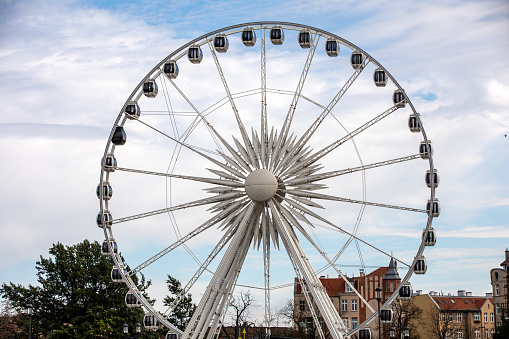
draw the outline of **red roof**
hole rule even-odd
[[[389,267],[381,267],[368,274],[368,276],[384,276],[386,275],[388,270],[389,270]]]
[[[492,299],[483,297],[473,297],[443,296],[431,296],[435,302],[436,302],[440,309],[447,310],[480,310],[483,305],[487,299]]]

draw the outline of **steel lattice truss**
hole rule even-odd
[[[378,313],[337,267],[349,245],[354,243],[362,267],[366,258],[361,249],[396,260],[407,271],[399,287],[408,282],[416,266],[423,263],[423,253],[433,217],[438,215],[433,204],[438,179],[431,175],[426,195],[431,203],[405,206],[391,203],[392,191],[384,202],[367,200],[365,173],[380,168],[394,169],[401,164],[418,162],[424,171],[434,172],[431,145],[425,134],[420,116],[401,87],[385,68],[367,53],[344,39],[319,29],[298,24],[274,22],[257,22],[223,28],[197,38],[177,49],[150,71],[135,89],[122,108],[110,134],[101,165],[98,225],[104,229],[106,249],[113,257],[118,274],[142,306],[163,325],[184,338],[213,338],[224,319],[227,307],[250,249],[260,252],[263,259],[264,321],[267,330],[271,327],[271,292],[278,286],[271,286],[271,256],[274,250],[286,252],[316,323],[321,317],[333,339],[347,338],[367,326]],[[197,262],[197,268],[183,287],[183,291],[164,311],[157,311],[143,296],[133,278],[184,247]],[[393,247],[371,243],[358,234],[366,208],[396,211],[421,218],[423,234],[415,234],[419,241],[413,258],[399,258],[391,253]],[[424,148],[416,144],[413,152],[365,164],[360,157],[354,138],[368,134],[400,111],[409,112]],[[337,107],[351,88],[367,86],[359,78],[370,66],[382,73],[402,96],[377,112],[361,109],[370,102],[358,102],[358,111],[363,120],[347,130],[338,119],[342,113]],[[334,40],[338,46],[362,56],[341,84],[325,84],[331,96],[327,99],[320,95],[314,100],[305,89],[315,61],[320,65],[336,59],[324,57],[319,45]],[[167,214],[177,238],[165,247],[148,254],[134,266],[129,266],[117,252],[114,234],[142,235],[154,218]],[[346,328],[317,275],[328,268],[343,278],[370,312],[368,319],[355,329]],[[114,204],[111,189],[121,174],[127,179],[118,188],[134,199],[138,194],[141,205],[153,198],[142,193],[145,188],[144,178],[166,180],[163,188],[167,206],[142,212],[138,209]],[[269,62],[275,48],[284,49],[288,44],[299,49],[301,70],[284,82],[288,88],[270,87],[272,71],[281,77],[281,71],[273,68],[279,62]],[[183,333],[166,318],[200,278],[207,280],[207,286],[189,323]],[[236,85],[249,82],[229,68],[232,59],[223,47],[229,37],[233,56],[240,55],[242,48],[250,49],[246,59],[254,59],[259,72],[253,88],[237,90]],[[156,136],[170,144],[164,156],[167,167],[147,167],[147,162],[138,159],[152,144],[143,142]],[[205,258],[197,258],[189,244],[217,229],[223,233]],[[329,257],[313,231],[318,225],[346,240],[335,248],[333,256]],[[336,180],[357,174],[361,179],[361,196],[342,196]],[[349,228],[334,219],[329,208],[335,204],[349,205],[357,216]],[[303,50],[293,41],[285,41],[282,47],[272,36],[273,29],[307,35]],[[338,157],[344,147],[354,148],[359,160],[358,165],[344,167]],[[314,268],[301,242],[315,249],[326,265],[321,268]],[[119,128],[133,132],[134,156],[127,156],[131,141],[118,140]],[[271,103],[289,102],[286,113],[271,108]],[[117,214],[116,209],[137,212],[113,219],[110,212]],[[398,295],[398,287],[382,307],[387,310]],[[219,100],[207,101],[211,95],[199,89],[222,94]],[[218,80],[208,88],[200,84],[213,76]],[[177,216],[181,211],[187,212],[194,225]],[[246,98],[258,102],[258,108],[243,105]],[[206,60],[207,77],[192,69],[204,66]],[[343,132],[331,135],[329,126],[333,123]],[[252,32],[259,40],[244,39],[246,30]],[[129,252],[128,244],[121,248],[123,256]],[[150,90],[145,84],[157,85],[158,91]],[[413,136],[406,127],[404,122],[401,130]],[[306,111],[304,115],[299,109],[303,104]],[[324,338],[323,328],[318,326],[320,334]],[[188,57],[192,62],[184,69]],[[182,71],[174,71],[178,63]],[[174,106],[185,107],[181,112]],[[217,37],[224,38],[222,46]],[[193,91],[193,84],[200,88]],[[203,62],[198,52],[203,53]]]

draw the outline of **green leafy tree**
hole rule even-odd
[[[71,246],[65,246],[59,243],[53,245],[49,250],[50,258],[41,258],[36,264],[38,286],[31,285],[27,287],[10,282],[9,284],[4,283],[0,288],[0,295],[12,305],[13,312],[18,315],[13,318],[19,328],[23,331],[26,339],[28,331],[27,305],[31,303],[34,309],[32,320],[32,331],[34,339],[40,336],[50,338],[91,338],[96,337],[117,338],[121,336],[123,323],[127,323],[133,331],[137,322],[141,323],[144,315],[143,310],[139,308],[128,308],[125,304],[124,297],[128,290],[124,284],[118,284],[111,281],[110,273],[113,265],[112,259],[101,254],[101,245],[97,242],[92,243],[86,240],[78,244]],[[158,337],[157,333],[143,329],[142,338]],[[140,284],[142,292],[151,284],[142,278]],[[138,280],[134,275],[133,279],[137,284]]]
[[[196,309],[196,305],[192,303],[192,295],[189,293],[183,295],[179,303],[175,307],[169,316],[167,317],[170,323],[174,324],[178,328],[184,331],[186,326]],[[170,295],[166,296],[163,300],[164,306],[169,306],[176,300],[177,296],[181,294],[183,290],[182,286],[180,281],[168,274],[168,278],[166,281]]]

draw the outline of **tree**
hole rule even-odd
[[[23,332],[23,336],[27,338],[28,326],[27,306],[30,302],[33,306],[32,327],[33,337],[43,336],[51,338],[118,337],[122,332],[122,324],[127,323],[132,330],[137,322],[142,322],[144,312],[138,308],[128,308],[125,304],[124,297],[128,290],[124,284],[116,284],[111,281],[110,273],[113,265],[113,260],[109,257],[102,255],[101,246],[98,242],[91,243],[86,240],[81,243],[71,246],[65,246],[59,243],[53,245],[49,250],[50,258],[41,258],[36,264],[38,286],[30,285],[26,287],[12,283],[4,283],[0,288],[0,295],[11,304],[15,315],[14,320],[16,324]],[[150,284],[142,278],[140,285],[142,293]],[[156,336],[154,332],[146,332],[145,337]],[[133,280],[138,283],[137,276],[132,276]]]
[[[196,309],[196,305],[192,303],[192,296],[189,292],[187,295],[183,295],[179,303],[175,307],[171,313],[168,317],[169,322],[173,324],[181,330],[185,330],[186,325],[187,325]],[[182,289],[180,281],[174,278],[169,274],[166,283],[167,283],[168,289],[171,295],[167,296],[163,299],[164,306],[169,306],[175,301],[177,296],[182,293],[183,289]]]
[[[405,326],[408,326],[410,330],[410,335],[412,339],[418,339],[419,337],[415,324],[419,322],[422,316],[422,310],[418,306],[414,304],[412,300],[408,301],[404,301],[397,299],[393,304],[393,321],[391,325],[395,330],[395,338],[403,338],[403,330]],[[389,338],[388,332],[388,328],[384,331],[386,337]]]
[[[293,299],[287,299],[286,304],[280,309],[278,311],[282,318],[286,320],[288,324],[292,324],[296,327],[298,332],[298,336],[302,339],[313,339],[320,335],[319,334],[317,326],[313,320],[309,307],[306,302],[304,306],[296,305]],[[314,310],[317,315],[319,315],[319,311],[315,304],[313,303]],[[323,328],[325,337],[328,337],[328,332],[326,328]]]
[[[236,327],[240,326],[247,327],[257,326],[255,322],[251,320],[251,309],[259,306],[255,304],[255,299],[249,290],[245,293],[241,291],[239,295],[231,297],[228,306],[228,312],[233,323]]]

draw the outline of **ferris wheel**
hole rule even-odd
[[[110,133],[101,163],[100,182],[96,191],[101,205],[96,224],[104,230],[103,253],[113,257],[112,280],[128,285],[127,306],[145,308],[145,327],[161,324],[182,338],[213,338],[224,319],[229,301],[237,286],[250,286],[263,291],[264,325],[269,331],[271,324],[271,296],[283,280],[292,282],[296,276],[322,338],[322,320],[333,339],[370,336],[369,324],[382,311],[387,319],[395,298],[411,298],[410,276],[427,272],[424,247],[435,245],[436,237],[431,221],[440,214],[440,205],[434,194],[440,180],[433,164],[433,147],[424,130],[421,117],[400,85],[383,66],[365,51],[339,36],[314,27],[284,22],[253,22],[218,29],[186,43],[158,63],[139,83],[123,105]],[[372,307],[363,291],[351,282],[341,268],[355,266],[361,270],[390,261],[397,262],[404,277],[379,310]],[[367,319],[355,328],[347,328],[318,278],[323,273],[338,275],[369,310]],[[140,273],[155,281],[166,274],[179,275],[184,291],[171,303],[159,310],[145,299],[135,277]],[[167,318],[181,299],[194,288],[201,300],[183,332]]]

